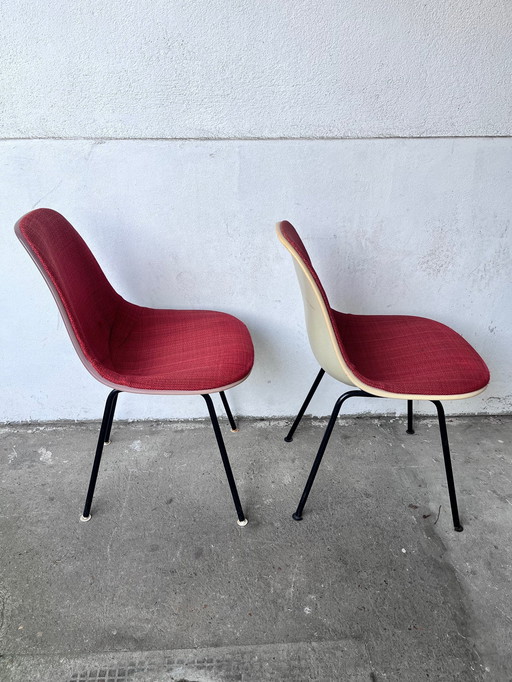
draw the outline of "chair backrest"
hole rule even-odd
[[[118,308],[124,300],[111,286],[90,250],[82,238],[65,218],[54,210],[43,208],[26,213],[15,225],[16,234],[35,262],[53,294],[76,350],[87,369],[98,379],[104,383],[98,369],[112,366],[110,354],[109,341]]]
[[[312,350],[321,367],[329,374],[340,381],[349,385],[360,385],[360,381],[356,383],[353,375],[345,360],[343,342],[325,291],[313,266],[308,253],[301,239],[293,226],[287,221],[282,221],[276,224],[277,235],[280,241],[292,256],[302,295],[308,336]]]

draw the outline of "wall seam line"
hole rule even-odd
[[[33,141],[64,141],[107,142],[123,141],[146,142],[150,141],[173,142],[231,142],[282,141],[307,141],[311,142],[326,141],[338,141],[419,140],[498,139],[511,139],[512,135],[496,135],[424,136],[385,136],[351,137],[100,137],[0,137],[0,142]]]

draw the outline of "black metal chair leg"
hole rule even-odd
[[[413,401],[408,399],[407,404],[407,412],[408,426],[406,432],[406,433],[411,435],[415,433],[413,426]]]
[[[232,472],[229,460],[220,429],[212,400],[209,394],[203,394],[203,398],[205,399],[209,412],[212,424],[223,463],[233,499],[235,506],[238,518],[237,522],[239,526],[245,526],[248,522],[244,514],[239,497],[235,481]]]
[[[105,444],[110,444],[110,440],[111,430],[118,398],[120,391],[117,391],[112,402],[110,411],[108,419],[107,426],[105,434]]]
[[[300,422],[325,372],[322,368],[320,370],[302,406],[299,411],[287,436],[284,438],[285,442],[292,442],[294,433]]]
[[[90,511],[101,460],[104,445],[106,438],[107,429],[109,428],[109,419],[111,424],[113,416],[115,404],[119,390],[112,390],[108,396],[106,402],[97,445],[95,457],[91,474],[84,510],[80,520],[84,522],[89,521],[91,517]]]
[[[354,390],[346,393],[339,397],[335,404],[325,432],[308,478],[297,509],[292,516],[297,521],[302,520],[302,513],[322,459],[330,438],[334,426],[341,407],[346,400],[351,397],[368,397],[367,393],[358,390]]]
[[[227,417],[229,421],[232,432],[238,432],[237,426],[232,414],[231,410],[224,392],[221,390],[220,395]]]
[[[454,481],[449,446],[444,409],[440,401],[431,401],[436,407],[438,415],[439,424],[446,474],[453,521],[455,531],[459,532],[463,531],[463,527],[460,522]]]

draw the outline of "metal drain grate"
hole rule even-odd
[[[337,675],[349,673],[351,680],[369,681],[371,670],[366,653],[361,645],[350,639],[337,642],[280,644],[256,646],[226,647],[215,649],[182,650],[174,652],[161,652],[159,656],[146,655],[143,660],[141,656],[122,659],[122,654],[118,666],[89,667],[71,675],[66,682],[259,682],[266,680],[313,680],[340,679]]]
[[[0,679],[12,682],[117,682],[276,682],[296,682],[301,679],[310,682],[324,682],[331,680],[348,679],[352,682],[370,682],[372,669],[363,641],[351,639],[313,643],[305,642],[301,643],[279,644],[157,651],[115,652],[85,655],[80,657],[44,656],[35,656],[4,659],[0,664]]]
[[[232,657],[210,657],[206,659],[191,660],[192,657],[180,658],[165,656],[163,661],[134,660],[122,664],[122,667],[105,667],[73,673],[68,682],[135,682],[150,679],[162,679],[160,675],[165,675],[165,682],[206,682],[212,680],[222,680],[222,682],[241,682],[245,671],[257,662],[236,660]]]

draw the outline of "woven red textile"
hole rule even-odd
[[[300,257],[316,282],[327,308],[342,355],[353,374],[365,384],[391,393],[439,396],[444,395],[459,395],[479,390],[487,385],[490,377],[488,368],[476,351],[457,333],[447,326],[432,320],[415,316],[381,315],[352,315],[333,310],[330,306],[325,292],[302,241],[293,226],[287,222],[282,222],[280,231]]]
[[[423,317],[392,315],[351,315],[332,310],[339,336],[343,339],[345,360],[354,374],[367,385],[393,393],[427,395],[455,395],[473,392],[486,386],[490,379],[488,368],[480,356],[465,339],[446,325]]]
[[[243,323],[231,315],[213,311],[164,310],[141,307],[126,301],[112,288],[85,242],[64,217],[51,209],[37,209],[24,216],[18,226],[21,237],[34,255],[36,262],[50,280],[50,284],[60,300],[85,358],[104,379],[118,385],[151,391],[209,391],[241,381],[248,375],[253,365],[254,355],[250,334]]]
[[[104,375],[113,382],[125,384],[135,388],[157,390],[200,391],[223,387],[243,380],[252,369],[254,358],[253,346],[249,332],[243,323],[235,317],[221,312],[186,310],[163,310],[143,308],[125,303],[114,325],[111,338],[113,370]]]

